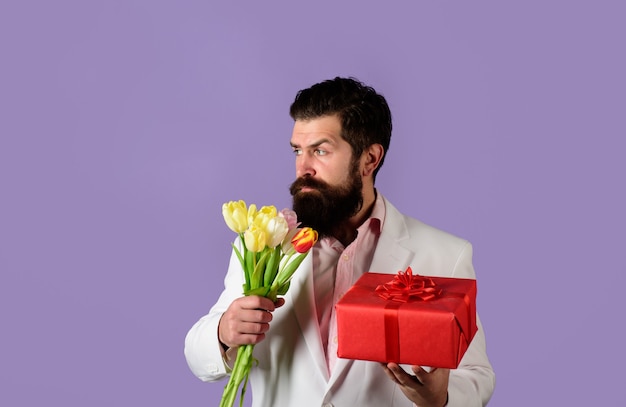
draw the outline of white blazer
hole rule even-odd
[[[286,304],[274,312],[274,317],[265,340],[255,346],[254,357],[260,362],[251,370],[250,383],[254,407],[293,407],[412,406],[410,402],[376,362],[338,359],[331,376],[329,377],[316,314],[311,267],[311,256],[308,256],[294,275],[289,291],[285,296]],[[394,274],[411,266],[414,272],[423,275],[466,278],[475,278],[472,262],[472,245],[466,241],[401,214],[390,202],[385,199],[386,216],[370,269],[374,272]],[[198,321],[188,333],[185,342],[185,355],[191,371],[203,381],[214,381],[228,376],[217,334],[217,328],[220,317],[234,299],[242,295],[243,274],[237,258],[232,255],[225,281],[225,289],[209,313]],[[458,369],[451,370],[448,390],[449,398],[448,406],[485,406],[495,387],[495,375],[486,353],[485,336],[480,322],[477,318],[478,330]]]

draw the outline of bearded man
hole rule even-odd
[[[334,78],[299,91],[289,112],[295,122],[290,142],[295,156],[296,178],[290,189],[293,199],[293,208],[302,224],[318,230],[320,239],[296,272],[286,295],[275,303],[266,298],[241,295],[243,273],[237,260],[232,258],[225,280],[225,289],[212,309],[193,326],[186,337],[185,354],[191,370],[203,381],[216,381],[228,375],[239,345],[255,344],[254,357],[259,361],[249,374],[254,407],[387,406],[485,406],[492,395],[495,384],[495,375],[487,356],[484,333],[479,318],[477,332],[457,369],[434,368],[428,371],[419,366],[403,366],[337,358],[337,329],[334,305],[359,277],[370,270],[394,274],[409,267],[439,277],[476,278],[472,263],[472,247],[469,242],[402,214],[375,189],[375,179],[389,148],[392,128],[391,114],[384,96],[353,78]]]

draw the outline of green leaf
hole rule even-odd
[[[277,295],[285,295],[287,292],[290,286],[290,280],[288,281],[279,287],[278,286]]]
[[[265,249],[260,253],[260,257],[255,265],[252,273],[251,280],[250,288],[254,289],[255,288],[262,286],[264,279],[265,266],[267,262],[268,258],[270,254],[269,250]]]
[[[278,268],[280,261],[281,255],[280,257],[281,251],[280,247],[275,247],[272,251],[271,255],[268,261],[264,275],[264,280],[263,282],[265,286],[270,286],[273,282],[278,272]]]
[[[235,244],[231,243],[231,245],[242,267],[242,270],[244,274],[245,282],[244,287],[244,291],[250,288],[250,282],[248,273],[246,271],[246,265],[244,259],[244,258],[240,252],[235,245]],[[246,250],[244,245],[244,254]]]
[[[254,268],[254,264],[256,263],[255,255],[256,254],[246,249],[244,249],[245,261],[245,266],[244,271],[246,275],[247,286],[248,288],[252,288],[252,276]]]
[[[298,255],[294,260],[285,265],[285,267],[280,271],[279,271],[278,275],[275,280],[279,286],[280,286],[289,281],[293,275],[295,271],[300,265],[308,253]]]

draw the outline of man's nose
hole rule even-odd
[[[313,164],[313,157],[311,157],[305,153],[301,154],[303,155],[297,156],[296,161],[296,175],[298,178],[306,175],[315,176],[316,173]]]

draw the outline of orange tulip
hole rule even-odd
[[[292,239],[291,242],[295,250],[299,253],[305,253],[309,251],[316,242],[318,238],[318,233],[313,229],[309,227],[304,227],[297,232]]]

